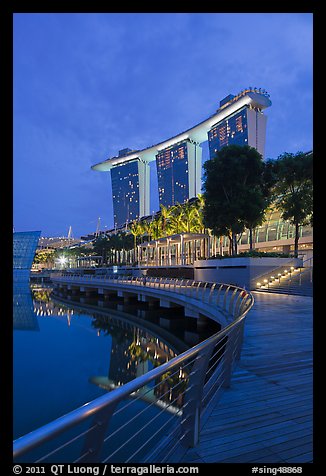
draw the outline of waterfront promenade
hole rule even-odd
[[[220,462],[225,463],[298,463],[313,462],[312,449],[312,297],[307,297],[254,292],[255,304],[246,318],[245,333],[241,358],[234,370],[230,388],[225,390],[201,431],[198,445],[194,448],[188,449],[181,462],[202,463]]]

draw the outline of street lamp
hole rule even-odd
[[[68,260],[65,256],[61,256],[60,258],[59,256],[59,262],[61,266],[61,268],[64,268],[64,266],[67,262]]]

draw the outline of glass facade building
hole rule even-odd
[[[230,145],[248,145],[248,135],[247,112],[246,107],[215,126],[208,132],[210,158],[213,158],[215,155],[222,147]]]
[[[15,281],[20,280],[28,280],[29,278],[30,272],[39,240],[41,232],[39,231],[32,231],[28,232],[13,232],[13,276]]]
[[[188,172],[188,158],[187,141],[182,142],[159,152],[156,156],[157,173],[158,179],[159,203],[165,206],[171,206],[177,203],[183,204],[189,197]]]
[[[139,218],[139,188],[138,165],[138,161],[131,161],[119,166],[113,167],[111,170],[112,190],[114,214],[114,222],[115,226],[120,226],[135,219]]]
[[[156,162],[158,182],[159,199],[159,203],[167,207],[186,202],[190,198],[195,197],[201,190],[201,166],[202,150],[198,143],[187,139],[160,151],[156,156]]]
[[[222,147],[230,145],[247,145],[256,148],[259,153],[264,157],[265,138],[266,126],[266,116],[257,108],[246,106],[215,125],[208,131],[209,154],[212,159]]]
[[[41,233],[40,231],[31,231],[29,232],[14,232],[13,235],[13,326],[15,330],[38,330],[38,326],[36,317],[33,311],[33,307],[31,291],[29,285],[30,272]]]
[[[241,91],[236,95],[230,94],[221,100],[218,109],[212,115],[190,128],[172,137],[142,149],[135,149],[123,148],[117,155],[92,166],[93,170],[104,172],[111,171],[113,195],[114,215],[115,226],[122,226],[131,220],[150,215],[150,184],[149,163],[156,161],[159,198],[159,204],[167,207],[183,203],[201,193],[202,157],[202,150],[201,145],[208,142],[210,159],[223,147],[231,144],[252,146],[264,157],[266,126],[266,117],[262,112],[272,104],[269,98],[269,94],[263,89],[250,87]],[[137,186],[136,172],[137,168],[139,177]]]
[[[256,249],[260,249],[266,251],[277,251],[284,252],[293,250],[294,246],[295,226],[288,221],[281,218],[281,213],[276,208],[272,208],[266,215],[265,221],[259,226],[253,230],[253,242]],[[311,248],[313,247],[312,243],[313,229],[311,225],[299,226],[299,249]],[[239,247],[245,246],[247,248],[250,242],[249,231],[246,229],[239,238]],[[226,249],[228,246],[228,238],[223,236],[223,245]]]

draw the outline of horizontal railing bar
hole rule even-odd
[[[142,410],[139,412],[133,417],[109,435],[103,440],[105,442],[117,434],[124,428],[129,425],[132,421],[136,420],[139,416],[149,409],[159,401],[161,400],[159,399],[169,394],[171,390],[172,390],[182,383],[184,382],[184,380],[180,380],[175,386],[170,388],[156,400],[152,402]],[[168,404],[167,403],[166,407],[162,408],[162,411],[164,411],[169,407],[172,405]],[[178,394],[178,399],[180,395],[184,393],[185,392]],[[114,413],[113,416],[115,415]]]
[[[164,457],[162,461],[159,462],[163,464],[174,450],[175,448],[179,443],[187,434],[189,430],[186,430],[179,438],[178,436],[178,441],[174,444],[172,448]],[[149,461],[151,461],[153,454],[155,454],[157,452],[157,448],[154,448],[146,457],[143,462],[145,463]],[[180,433],[180,427],[176,427],[170,432],[169,437],[170,439],[174,438],[174,434],[178,432],[179,431]]]
[[[73,461],[73,463],[77,463],[83,460],[84,457],[91,453],[91,452],[92,451],[88,450],[78,458],[77,459]]]
[[[146,445],[150,441],[168,424],[169,424],[172,419],[176,417],[176,414],[171,417],[152,435],[151,436],[147,441],[135,451],[126,461],[126,463],[127,463]],[[179,411],[181,412],[181,408]]]
[[[164,409],[163,409],[135,433],[118,448],[106,458],[103,462],[107,462],[111,457],[119,451],[131,441],[146,428],[155,420],[166,410]],[[172,404],[179,398],[179,394],[178,396],[167,406],[172,406]],[[179,411],[181,411],[181,407],[172,417],[173,419]],[[152,437],[147,440],[145,444],[147,444],[149,440],[150,441]],[[125,461],[128,462],[128,461],[129,460]]]
[[[218,360],[208,368],[205,374],[206,375],[208,375],[211,371],[214,366],[220,363],[221,359],[222,360],[224,356],[223,354],[222,356],[220,356]]]
[[[94,425],[85,431],[79,434],[78,435],[67,442],[63,444],[44,456],[34,462],[37,463],[38,463],[43,461],[50,456],[51,456],[56,453],[62,449],[66,447],[70,444],[76,441],[83,436],[84,436],[93,430],[98,426],[100,425],[96,424]]]
[[[148,389],[145,393],[141,394],[140,393],[138,397],[136,397],[121,408],[117,409],[113,414],[112,416],[116,416],[119,413],[135,403],[138,400],[142,399],[142,397],[148,393],[153,391],[153,389],[160,385],[172,376],[175,375],[180,372],[180,366],[176,371],[162,380],[157,384],[156,384],[151,388]],[[195,358],[190,361],[186,364],[183,365],[182,369],[186,368],[187,366],[191,364],[196,360],[197,356]]]
[[[211,394],[213,391],[213,389],[217,384],[219,380],[220,377],[220,375],[212,385],[209,390],[208,390],[206,395],[204,395],[203,400],[203,402],[206,402],[207,399],[209,394]],[[215,394],[222,388],[223,384],[223,379],[218,388],[219,389],[214,390],[214,394]],[[222,371],[221,376],[225,371],[225,369],[222,369]]]

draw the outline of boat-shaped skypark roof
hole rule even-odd
[[[231,99],[225,103],[211,116],[189,129],[173,137],[141,150],[136,150],[128,151],[126,154],[113,157],[92,166],[93,170],[104,172],[108,171],[113,167],[130,161],[138,158],[146,162],[154,161],[158,152],[167,148],[184,140],[189,139],[195,142],[200,143],[204,142],[208,140],[207,133],[212,127],[236,112],[245,106],[249,106],[262,110],[272,105],[268,93],[263,90],[253,89],[250,88],[243,91],[236,96],[230,96]]]

